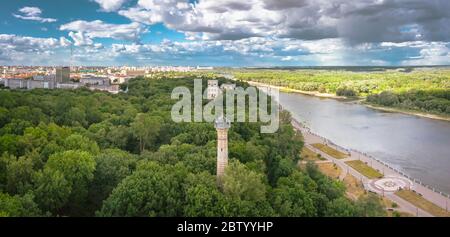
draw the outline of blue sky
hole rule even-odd
[[[245,66],[315,66],[338,65],[450,65],[450,2],[445,0],[361,0],[352,2],[340,0],[201,0],[197,1],[173,0],[2,0],[0,10],[0,65],[137,65],[178,65]]]

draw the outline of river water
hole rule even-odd
[[[450,122],[436,120],[409,115],[385,112],[374,110],[353,102],[347,102],[331,99],[326,99],[294,93],[288,93],[280,92],[280,104],[291,113],[294,118],[308,126],[312,132],[320,135],[343,147],[357,150],[371,155],[383,161],[413,177],[446,193],[450,193]]]

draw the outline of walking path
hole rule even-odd
[[[403,173],[396,170],[388,165],[369,156],[353,150],[345,149],[336,145],[324,138],[312,133],[309,129],[293,119],[292,124],[297,130],[301,131],[304,138],[305,146],[340,167],[342,171],[339,177],[340,180],[343,180],[347,174],[351,174],[362,182],[366,190],[381,195],[398,204],[399,208],[397,210],[410,213],[417,216],[426,217],[431,217],[432,215],[426,211],[419,208],[407,201],[394,194],[399,188],[412,190],[421,195],[429,201],[439,206],[445,210],[450,203],[450,199],[443,194],[428,188],[416,180],[413,180]],[[384,177],[380,179],[370,179],[360,173],[345,163],[352,160],[360,160],[376,170],[383,174]],[[344,159],[336,159],[311,145],[316,143],[325,144],[341,152],[348,154],[348,157]]]

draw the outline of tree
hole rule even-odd
[[[58,171],[63,175],[68,184],[71,188],[69,199],[65,206],[65,214],[79,215],[83,214],[84,209],[83,206],[86,202],[89,186],[94,177],[94,173],[96,164],[94,158],[87,152],[70,150],[60,153],[53,154],[48,160],[44,169],[49,169],[50,174],[53,172]]]
[[[66,180],[62,172],[48,168],[45,169],[37,173],[34,178],[35,186],[35,190],[36,200],[42,210],[50,212],[56,215],[64,215],[62,208],[67,204],[72,191],[72,187],[70,182]]]
[[[6,186],[6,190],[11,194],[18,194],[22,195],[26,193],[32,189],[32,177],[34,172],[33,167],[33,163],[31,159],[27,157],[21,157],[18,159],[13,159],[7,164],[6,177],[7,181]]]
[[[7,154],[19,155],[20,152],[21,154],[20,147],[20,142],[19,144],[20,137],[16,135],[9,134],[5,134],[7,135],[0,136],[0,154],[9,153]]]
[[[108,198],[104,202],[101,211],[96,214],[99,216],[145,216],[156,217],[179,216],[183,215],[183,209],[184,195],[182,191],[187,174],[187,171],[181,166],[162,165],[152,162],[145,162],[131,175],[126,178],[116,187]]]
[[[38,207],[33,201],[33,195],[27,194],[23,196],[11,196],[7,194],[0,192],[0,216],[7,217],[31,217],[40,216],[41,212]]]
[[[2,127],[9,122],[10,118],[9,114],[9,110],[3,107],[0,107],[0,128]]]
[[[134,135],[138,138],[139,142],[139,149],[141,153],[145,150],[146,146],[153,145],[156,140],[161,128],[162,119],[158,116],[151,116],[147,114],[140,113],[136,116],[135,120],[131,123],[131,127]]]
[[[264,201],[266,198],[266,187],[263,181],[263,175],[262,175],[250,170],[244,165],[237,161],[232,161],[228,166],[225,172],[223,179],[223,191],[225,195],[238,199],[242,200],[255,201],[253,202]]]
[[[356,203],[357,215],[363,217],[381,217],[386,216],[386,212],[384,207],[380,200],[380,198],[375,194],[370,193],[367,195],[365,195],[359,198]]]
[[[8,165],[16,159],[16,157],[12,155],[8,155],[10,154],[6,152],[0,156],[0,191],[4,190],[6,189],[7,179],[7,173]]]
[[[23,120],[17,119],[12,119],[10,123],[6,124],[4,127],[0,129],[0,134],[4,134],[9,135],[7,134],[16,135],[23,135],[24,132],[27,127],[32,127],[33,125],[31,122]]]
[[[94,178],[90,186],[89,191],[89,199],[93,206],[92,209],[97,210],[101,206],[101,202],[109,196],[112,191],[122,180],[128,176],[135,170],[136,162],[136,158],[132,155],[124,151],[116,149],[109,149],[111,150],[106,150],[101,153],[94,158],[96,162],[96,168],[94,174]]]
[[[347,88],[343,87],[345,88],[340,88],[336,90],[336,95],[338,96],[353,97],[357,95],[355,91],[352,89]]]
[[[332,217],[353,217],[358,215],[357,210],[354,204],[349,200],[345,197],[340,197],[336,199],[335,199],[328,203],[326,210],[325,216]]]
[[[294,171],[290,176],[286,177],[281,177],[277,183],[277,187],[273,191],[271,201],[274,208],[277,213],[281,216],[299,217],[304,216],[317,216],[317,211],[315,206],[314,197],[311,195],[315,192],[316,186],[314,181],[304,174],[298,171]]]
[[[21,142],[24,147],[25,151],[31,151],[34,149],[40,149],[45,146],[48,142],[47,138],[48,136],[47,132],[44,130],[38,127],[30,127],[25,129],[24,134],[21,138],[20,140]]]
[[[225,201],[225,196],[218,190],[216,182],[216,177],[206,172],[203,172],[198,174],[189,174],[187,178],[187,182],[185,190],[186,196],[185,204],[183,210],[183,216],[190,217],[214,217],[223,216],[223,205]]]
[[[93,141],[79,134],[72,134],[63,141],[63,145],[66,150],[80,150],[88,152],[94,155],[99,153],[100,150],[98,146],[95,141]]]

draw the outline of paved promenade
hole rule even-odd
[[[400,208],[395,208],[399,211],[411,213],[415,216],[427,217],[431,217],[431,214],[417,207],[393,193],[397,190],[396,185],[400,186],[405,189],[410,189],[420,194],[426,199],[441,207],[445,210],[450,203],[450,199],[443,194],[437,191],[431,189],[422,184],[418,181],[412,179],[405,174],[374,158],[360,152],[343,148],[320,136],[312,133],[309,129],[293,119],[292,124],[296,129],[301,131],[305,141],[305,146],[317,153],[320,154],[329,161],[333,162],[341,168],[342,172],[339,178],[343,180],[347,174],[351,174],[362,182],[366,190],[379,194],[398,204]],[[380,179],[369,179],[345,163],[347,161],[351,161],[352,160],[360,160],[381,173],[387,178]],[[311,145],[316,143],[325,144],[348,155],[348,157],[344,159],[337,159],[319,150]],[[384,186],[377,183],[393,184],[391,189],[389,185]]]

